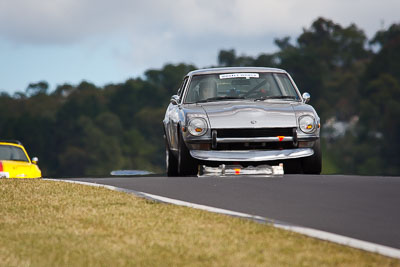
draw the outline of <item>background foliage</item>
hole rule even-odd
[[[330,173],[381,175],[400,175],[400,76],[400,24],[394,24],[378,33],[369,41],[364,32],[355,25],[344,27],[326,18],[318,18],[293,41],[288,37],[274,40],[279,50],[274,53],[255,56],[237,55],[235,50],[221,50],[218,55],[218,66],[255,66],[283,68],[291,74],[302,92],[308,91],[312,97],[311,102],[321,117],[323,138],[323,172]],[[17,139],[22,141],[31,155],[40,157],[40,166],[45,176],[106,175],[117,169],[143,169],[163,173],[164,151],[162,120],[171,95],[175,93],[184,75],[197,66],[182,64],[167,64],[161,69],[152,69],[145,72],[144,78],[134,78],[119,84],[109,84],[101,88],[84,81],[77,85],[66,84],[58,86],[55,91],[49,92],[46,81],[30,84],[24,92],[18,92],[11,96],[6,93],[0,94],[0,139]]]

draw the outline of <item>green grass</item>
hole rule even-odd
[[[322,241],[247,220],[207,212],[188,208],[152,202],[123,193],[81,185],[39,180],[11,180],[0,180],[0,265],[5,266],[122,266],[126,265],[143,266],[334,266],[400,266],[400,262],[397,260],[331,243]]]

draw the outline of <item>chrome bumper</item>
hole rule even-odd
[[[309,148],[298,148],[296,149],[274,150],[262,151],[264,150],[249,150],[243,151],[239,150],[233,151],[228,150],[224,151],[216,150],[191,150],[190,153],[192,157],[199,160],[210,161],[217,161],[250,162],[269,161],[291,159],[306,157],[314,155],[313,149]]]

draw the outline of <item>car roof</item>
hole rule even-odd
[[[5,145],[17,147],[24,148],[23,144],[19,141],[15,140],[0,140],[0,145]]]
[[[286,73],[286,71],[281,69],[276,68],[258,67],[225,67],[223,68],[210,68],[195,70],[188,73],[187,76],[200,75],[210,74],[225,73],[246,72],[271,72]]]
[[[0,140],[1,145],[2,144],[6,144],[15,145],[23,146],[21,142],[17,140]]]

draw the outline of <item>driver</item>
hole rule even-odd
[[[259,91],[260,93],[259,97],[264,97],[273,95],[272,94],[272,90],[271,85],[267,80],[265,84],[263,87],[261,87]]]
[[[216,97],[217,95],[217,85],[215,81],[211,80],[206,80],[199,83],[199,100],[204,100],[210,98]]]

